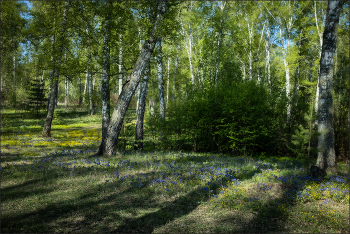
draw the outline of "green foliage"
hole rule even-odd
[[[252,81],[243,81],[227,85],[219,85],[216,89],[213,87],[205,87],[201,90],[194,91],[187,99],[177,103],[172,104],[169,108],[167,124],[168,128],[170,134],[186,135],[187,141],[196,144],[196,150],[204,151],[209,150],[242,154],[252,154],[256,152],[269,152],[272,147],[274,136],[273,112],[268,101],[268,94],[262,86]]]

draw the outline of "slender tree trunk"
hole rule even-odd
[[[323,43],[322,32],[320,28],[319,27],[318,21],[317,10],[316,1],[314,1],[314,9],[315,21],[317,29],[317,32],[319,36],[320,45],[319,46],[319,56],[321,60],[321,58],[322,49]],[[319,85],[320,71],[320,67],[318,71],[318,76],[316,93],[315,102],[315,109],[318,110],[318,106],[319,92]]]
[[[165,111],[164,92],[164,87],[163,72],[162,53],[162,42],[160,38],[157,44],[157,51],[158,53],[157,60],[158,82],[159,101],[160,117],[163,121],[165,118]]]
[[[220,56],[220,47],[222,32],[222,30],[221,27],[218,33],[217,49],[216,58],[215,75],[215,86],[217,86],[218,76],[219,72]],[[221,23],[220,25],[222,24],[222,20],[221,19]]]
[[[87,89],[87,88],[89,81],[89,71],[87,67],[87,71],[86,73],[84,86],[83,99],[83,103],[86,103]]]
[[[141,92],[141,85],[143,84],[139,83],[137,86],[136,93],[135,92],[136,100],[136,112],[138,109],[139,103],[140,97],[139,99]],[[142,49],[141,34],[141,30],[139,27],[139,35],[140,37],[139,46],[140,54]]]
[[[68,84],[69,86],[68,81],[68,77],[66,73],[65,76],[65,108],[69,107],[68,106],[68,100],[69,102],[68,98],[69,98],[68,96],[69,92],[68,88],[69,90]],[[67,61],[66,56],[66,52],[65,55],[65,64]]]
[[[166,99],[166,104],[168,104],[169,98],[169,87],[170,73],[169,69],[170,63],[170,61],[168,57],[167,75],[167,89],[166,94],[167,92]]]
[[[249,48],[250,46],[249,51],[249,80],[252,80],[253,79],[252,74],[253,65],[252,48],[253,29],[253,25],[252,24],[250,28],[250,24],[248,23],[249,42]]]
[[[179,57],[178,53],[179,49],[177,45],[177,52],[176,56],[175,65],[173,79],[173,93],[172,97],[173,101],[175,100],[175,96],[176,84],[176,77],[178,64],[179,58]]]
[[[69,96],[69,87],[68,78],[69,77],[65,76],[65,108],[69,107],[68,106],[69,98],[68,94]]]
[[[88,80],[89,85],[88,83],[89,99],[89,103],[90,115],[94,115],[95,114],[93,98],[93,78],[91,72],[88,72],[89,75]],[[90,60],[91,62],[91,59]]]
[[[187,35],[185,30],[183,24],[181,23],[182,28],[184,37],[185,37],[185,44],[186,50],[188,54],[190,69],[192,85],[196,84],[195,83],[193,67],[192,58],[192,36],[191,27],[190,29],[190,33],[191,34]],[[188,38],[188,42],[186,39],[186,34]]]
[[[51,63],[52,67],[49,74],[49,90],[48,97],[47,112],[49,111],[49,107],[50,101],[54,92],[53,93],[54,85],[54,81],[53,77],[54,79],[53,73],[54,75],[54,60],[53,56],[51,56]],[[55,37],[53,34],[52,39],[52,54],[54,53],[54,45]]]
[[[279,27],[281,40],[283,56],[283,60],[285,68],[286,80],[286,93],[288,101],[287,106],[287,121],[291,120],[290,119],[291,112],[291,108],[289,100],[290,92],[290,78],[289,65],[286,56],[288,55],[286,50],[288,49],[284,48],[284,43],[282,35],[282,24],[280,19],[280,25]],[[288,41],[288,46],[289,44],[289,39]]]
[[[321,134],[318,138],[318,145],[319,151],[316,164],[324,170],[336,167],[336,158],[334,146],[333,108],[332,86],[333,74],[334,56],[336,47],[339,18],[343,3],[340,1],[328,1],[328,5],[327,9],[325,27],[323,35],[323,39],[322,52],[320,64],[319,93],[318,116],[319,114],[318,123],[318,132]]]
[[[79,73],[78,80],[78,85],[79,93],[78,106],[81,106],[82,100],[82,95],[81,90],[82,92],[81,87],[82,89],[81,84],[81,78]]]
[[[55,64],[54,69],[53,79],[56,87],[53,89],[53,93],[50,96],[49,106],[46,119],[43,127],[43,131],[42,136],[45,137],[50,137],[51,135],[51,125],[52,123],[55,106],[55,101],[57,101],[58,85],[58,80],[60,72],[61,64],[62,51],[63,51],[64,44],[63,42],[66,29],[67,18],[69,6],[69,1],[66,1],[63,16],[62,23],[62,27],[60,35],[60,46]]]
[[[119,72],[119,88],[118,95],[120,95],[122,90],[123,84],[123,75],[122,71],[123,72],[122,68],[123,58],[123,46],[122,35],[120,31],[119,38],[119,62],[118,66]]]
[[[266,31],[267,33],[267,34],[265,42],[266,46],[265,45],[266,51],[266,59],[267,75],[268,83],[270,94],[272,93],[272,85],[271,81],[270,64],[270,29],[268,26]]]
[[[149,72],[148,65],[145,69],[142,83],[138,83],[141,84],[139,99],[139,103],[137,111],[136,131],[136,136],[135,149],[138,150],[142,150],[143,148],[143,126],[145,109],[146,103],[146,99],[148,84],[148,79],[149,75],[148,74]]]
[[[17,94],[16,81],[16,43],[14,38],[13,41],[13,45],[14,47],[12,63],[13,62],[12,66],[13,65],[12,69],[13,81],[13,101],[12,99],[14,106],[16,106],[17,98],[16,99]]]
[[[110,34],[111,30],[110,25],[111,16],[112,2],[108,0],[105,6],[106,11],[105,20],[104,31],[103,40],[104,38],[103,45],[103,51],[102,74],[102,142],[100,146],[98,154],[102,154],[103,150],[101,146],[103,146],[105,141],[107,137],[107,128],[110,121],[110,91],[109,87],[110,73],[110,63],[109,59],[110,55]]]
[[[158,40],[155,36],[158,32],[158,28],[162,21],[166,10],[166,1],[158,1],[157,8],[154,26],[151,30],[149,38],[144,44],[141,53],[138,58],[129,76],[128,80],[125,84],[116,103],[113,113],[111,117],[110,122],[107,128],[107,137],[105,142],[101,142],[102,146],[98,153],[105,155],[112,155],[115,147],[118,142],[118,137],[120,133],[123,123],[124,118],[129,105],[132,98],[136,89],[137,84],[139,83],[144,70],[148,66],[151,55]]]
[[[165,118],[165,109],[164,92],[164,88],[163,71],[162,52],[162,42],[161,38],[160,38],[156,46],[157,46],[157,53],[158,51],[157,60],[157,65],[158,79],[158,83],[159,103],[160,123],[160,125],[159,138],[162,142],[164,134],[163,133],[163,125]]]

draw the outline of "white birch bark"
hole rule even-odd
[[[136,135],[135,148],[137,150],[142,150],[143,148],[143,128],[144,116],[146,104],[146,100],[148,84],[148,74],[149,72],[148,65],[145,69],[144,73],[143,80],[139,85],[141,84],[141,91],[139,97],[139,103],[137,111],[136,131]]]
[[[179,59],[179,46],[176,47],[177,51],[176,57],[174,70],[173,81],[173,93],[172,97],[173,101],[175,101],[175,97],[176,85],[176,78],[177,70]]]
[[[102,96],[102,142],[104,142],[107,136],[107,129],[110,119],[110,90],[109,86],[110,74],[110,34],[111,30],[110,26],[111,16],[112,3],[110,0],[105,2],[105,8],[106,10],[105,17],[103,41],[103,47],[102,76],[101,90]],[[104,143],[100,144],[103,145]]]
[[[322,48],[323,43],[322,32],[320,28],[318,23],[317,8],[316,1],[314,1],[314,13],[316,26],[318,35],[319,35],[319,54],[319,58],[321,58]],[[319,80],[320,74],[319,76],[320,71],[319,69],[318,74],[317,87],[316,91],[315,104],[315,108],[317,111],[318,107],[319,89]],[[323,19],[322,17],[321,15],[321,19]],[[321,24],[323,24],[322,22]]]
[[[68,77],[65,73],[65,108],[66,108],[68,107],[69,97],[68,98],[69,92],[69,86],[68,81]],[[66,56],[66,52],[65,55],[65,62],[67,62]]]
[[[170,61],[168,57],[167,70],[167,87],[166,94],[167,92],[166,97],[166,104],[168,104],[169,98],[169,87],[170,73],[169,69],[170,63]]]
[[[265,46],[266,54],[266,59],[267,77],[268,83],[270,94],[272,93],[272,84],[271,80],[270,63],[271,59],[270,58],[270,27],[267,27],[266,30]],[[268,23],[267,21],[267,25],[269,25]]]
[[[16,99],[17,93],[17,89],[16,85],[17,87],[16,80],[16,45],[14,37],[13,39],[13,44],[14,48],[12,61],[13,65],[12,63],[12,68],[13,84],[13,98],[14,106],[16,106],[17,98]]]
[[[162,52],[162,40],[160,39],[157,44],[157,53],[158,51],[157,60],[157,64],[158,80],[158,84],[159,102],[159,107],[160,117],[163,121],[165,118],[165,109],[164,92],[164,88],[163,71]]]
[[[112,155],[115,147],[118,142],[118,137],[122,127],[124,118],[129,105],[137,86],[146,67],[148,66],[151,55],[158,40],[156,36],[159,31],[159,27],[165,15],[167,6],[165,1],[159,1],[157,5],[157,9],[156,13],[155,22],[150,32],[149,40],[144,43],[141,53],[138,58],[131,72],[127,81],[124,85],[119,97],[117,101],[107,129],[107,137],[105,141],[106,142],[102,142],[98,154],[108,155]]]
[[[120,31],[119,38],[119,62],[118,66],[119,72],[119,88],[118,95],[120,95],[122,90],[123,84],[123,75],[122,71],[123,55],[123,47],[122,34]]]
[[[323,41],[320,65],[319,86],[318,121],[318,131],[320,135],[318,138],[318,145],[319,151],[316,164],[325,171],[328,167],[332,168],[336,166],[336,158],[334,146],[333,108],[332,85],[333,77],[334,57],[336,49],[337,36],[340,13],[342,9],[342,4],[345,2],[339,1],[328,1],[328,5],[327,9],[325,27],[323,35]]]
[[[282,23],[280,18],[279,21],[279,27],[281,42],[282,51],[283,55],[283,60],[285,69],[286,79],[286,93],[288,101],[287,106],[287,119],[289,122],[291,113],[291,108],[289,99],[290,93],[290,77],[289,66],[286,56],[287,58],[287,49],[289,47],[290,41],[288,37],[287,42],[287,48],[285,48],[284,46],[284,42],[282,32]],[[286,33],[289,34],[289,32]]]
[[[190,26],[190,33],[189,35],[187,34],[183,25],[182,21],[181,20],[181,24],[184,38],[185,46],[188,56],[189,60],[190,72],[191,76],[191,80],[193,87],[195,83],[195,82],[193,66],[192,59],[192,30]]]

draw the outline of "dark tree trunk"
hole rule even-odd
[[[333,105],[332,88],[334,57],[336,47],[339,18],[343,3],[340,1],[328,1],[328,5],[327,9],[325,27],[323,35],[323,41],[321,58],[320,63],[319,88],[318,115],[319,113],[318,122],[318,132],[321,134],[318,138],[318,145],[319,151],[316,165],[324,170],[336,167],[336,158],[334,144],[333,110]]]
[[[49,107],[48,106],[47,116],[43,127],[43,131],[42,136],[45,137],[51,137],[51,125],[52,123],[55,106],[57,100],[58,86],[58,80],[60,72],[62,54],[64,45],[63,40],[64,42],[64,37],[66,29],[67,18],[69,7],[69,1],[66,1],[63,16],[62,23],[62,27],[60,35],[60,45],[57,57],[54,68],[53,69],[53,82],[55,87],[52,90],[50,95],[50,100],[48,101]]]
[[[151,30],[149,38],[144,44],[141,52],[130,74],[128,79],[124,85],[122,91],[119,96],[117,101],[107,129],[107,136],[105,142],[101,142],[100,150],[98,152],[99,155],[112,155],[115,147],[118,142],[118,137],[120,133],[125,115],[131,100],[134,94],[137,84],[139,83],[144,70],[148,66],[151,55],[158,40],[157,36],[156,36],[159,31],[159,26],[163,19],[166,11],[166,1],[160,1],[157,5],[157,9],[155,17],[155,22]]]
[[[105,140],[107,136],[107,129],[110,119],[110,91],[109,87],[110,65],[109,59],[110,53],[110,49],[109,45],[110,41],[110,20],[111,16],[112,2],[107,0],[106,5],[106,9],[107,11],[105,20],[104,31],[103,55],[102,76],[102,142],[101,146],[103,145]]]
[[[135,149],[138,150],[142,150],[143,148],[143,125],[146,102],[146,98],[148,85],[148,78],[149,78],[148,74],[149,70],[147,66],[144,72],[144,74],[143,82],[139,83],[140,89],[139,102],[137,110],[136,132],[136,136]]]

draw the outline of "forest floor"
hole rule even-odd
[[[311,178],[305,174],[301,163],[291,158],[280,157],[248,158],[205,153],[165,152],[138,152],[127,150],[110,157],[97,157],[95,154],[101,140],[101,115],[89,116],[86,111],[58,111],[52,126],[52,138],[41,138],[43,118],[30,117],[12,110],[4,109],[1,113],[2,126],[1,131],[1,233],[117,233],[121,232],[184,233],[194,232],[199,233],[349,233],[349,176],[348,165],[339,162],[340,175],[330,171],[324,180]]]

